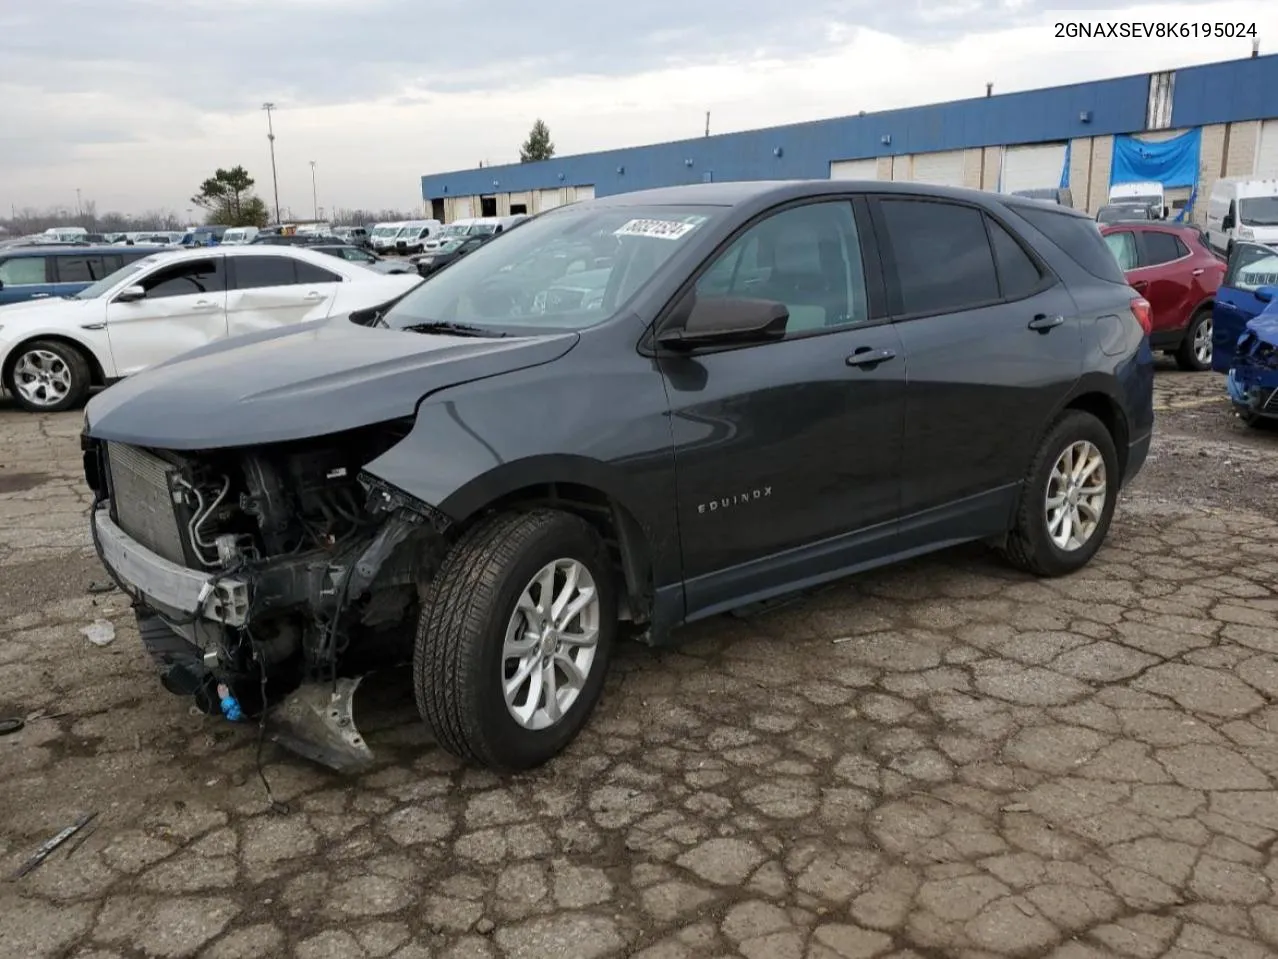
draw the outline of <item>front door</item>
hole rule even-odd
[[[883,248],[889,305],[909,360],[902,484],[902,540],[906,542],[970,538],[1006,528],[1010,507],[1043,427],[1082,373],[1081,326],[1072,297],[1011,228],[974,206],[938,199],[892,195],[877,199],[876,225]],[[1044,206],[1043,216],[1063,216]]]
[[[230,257],[232,276],[227,302],[228,332],[233,336],[289,325],[326,316],[341,277],[285,253],[273,254],[265,253],[260,255]]]
[[[1247,322],[1265,310],[1269,302],[1260,298],[1256,293],[1261,287],[1278,286],[1278,250],[1255,243],[1237,242],[1234,246],[1225,276],[1217,291],[1213,315],[1213,341],[1212,370],[1227,373],[1232,366],[1238,340],[1244,331]]]
[[[906,360],[894,327],[872,315],[866,281],[879,282],[863,262],[859,227],[850,199],[840,199],[791,207],[764,218],[745,232],[700,275],[693,293],[698,301],[715,297],[768,299],[788,307],[787,337],[778,342],[660,358],[671,408],[687,615],[703,615],[744,596],[764,597],[781,584],[794,584],[847,567],[889,547],[898,506]]]
[[[123,302],[117,293],[107,307],[107,331],[118,375],[125,376],[225,337],[227,330],[224,256],[214,255],[156,267],[132,281],[146,290],[145,299]]]

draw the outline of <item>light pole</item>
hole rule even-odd
[[[268,121],[268,139],[270,146],[274,200],[277,224],[281,222],[278,192],[278,184],[274,146],[275,136],[273,132],[272,111],[276,106],[271,102],[267,102],[262,105],[262,109],[267,113]]]
[[[76,206],[77,218],[82,218],[82,210],[81,189],[76,187],[77,207]]]
[[[316,160],[309,161],[312,173],[313,201],[313,215],[315,220],[319,221],[319,210],[317,200],[316,175]]]

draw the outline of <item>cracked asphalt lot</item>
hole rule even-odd
[[[27,716],[25,729],[0,739],[0,865],[8,872],[80,814],[97,811],[96,828],[19,881],[0,883],[0,954],[4,959],[164,957],[595,957],[795,959],[1030,956],[1241,959],[1278,954],[1278,708],[1278,483],[1278,434],[1246,430],[1229,416],[1220,376],[1163,370],[1158,377],[1159,429],[1149,466],[1124,497],[1107,545],[1085,572],[1049,583],[1017,575],[979,548],[960,549],[849,581],[756,618],[723,617],[689,629],[678,652],[623,649],[594,722],[566,755],[534,774],[508,779],[461,767],[426,740],[404,685],[378,684],[368,739],[381,757],[376,770],[348,781],[266,744],[263,771],[287,813],[272,812],[257,774],[255,729],[191,714],[154,679],[120,594],[88,591],[103,576],[88,542],[77,438],[81,414],[34,418],[0,404],[0,714]],[[116,642],[96,648],[79,630],[99,617],[115,623]]]

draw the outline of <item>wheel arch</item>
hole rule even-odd
[[[1061,404],[1038,439],[1035,449],[1056,420],[1068,410],[1079,410],[1095,416],[1106,428],[1113,440],[1119,461],[1119,478],[1125,477],[1130,453],[1130,426],[1122,405],[1116,396],[1096,382],[1082,381],[1075,392]]]
[[[456,535],[495,512],[542,507],[556,508],[582,517],[600,534],[612,557],[623,591],[622,617],[641,624],[651,620],[653,599],[661,568],[662,550],[640,519],[641,513],[621,487],[614,467],[586,457],[550,455],[504,464],[464,484],[435,507],[452,518]]]
[[[0,381],[6,390],[12,390],[12,374],[18,358],[23,350],[32,343],[39,341],[56,342],[75,349],[84,357],[89,367],[92,386],[98,387],[105,386],[107,379],[104,365],[93,347],[88,343],[65,332],[44,332],[27,334],[11,348],[0,364]]]

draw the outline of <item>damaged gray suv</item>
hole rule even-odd
[[[1079,213],[1018,198],[908,183],[809,182],[696,185],[599,199],[552,210],[501,236],[377,311],[225,340],[157,366],[106,390],[87,407],[83,443],[95,545],[103,563],[134,602],[141,636],[167,688],[231,719],[261,719],[272,738],[336,769],[359,769],[373,757],[353,718],[353,691],[374,662],[410,660],[420,715],[445,750],[493,769],[527,769],[549,760],[574,738],[595,707],[622,624],[644,642],[667,643],[675,626],[963,541],[987,540],[1025,571],[1052,577],[1080,569],[1103,544],[1120,490],[1144,464],[1153,424],[1149,305],[1130,289],[1092,221]]]

